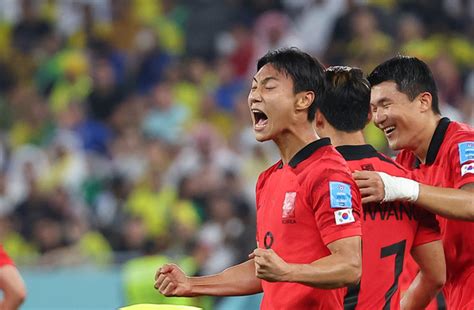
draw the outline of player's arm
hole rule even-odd
[[[441,241],[437,240],[413,248],[411,252],[412,256],[419,266],[420,270],[416,277],[404,295],[401,301],[401,310],[407,310],[424,309],[436,295],[443,286],[446,280],[446,270],[444,253]]]
[[[161,267],[157,272],[155,276],[155,288],[159,290],[164,296],[171,296],[188,297],[205,295],[216,296],[232,296],[256,294],[262,292],[261,280],[256,277],[255,270],[255,266],[253,258],[245,262],[227,269],[220,273],[211,276],[193,277],[186,276],[182,270],[177,266],[173,264],[167,264]]]
[[[444,188],[431,186],[420,184],[419,189],[419,195],[415,203],[429,211],[447,218],[461,220],[474,221],[474,183],[469,183],[464,185],[460,189]]]
[[[358,171],[352,175],[360,189],[363,203],[371,202],[390,201],[411,201],[431,212],[451,219],[474,221],[474,183],[468,183],[464,185],[459,189],[429,186],[406,178],[391,176],[382,172]]]
[[[26,297],[26,289],[23,281],[17,269],[14,265],[7,264],[0,267],[0,289],[3,293],[3,299],[0,300],[0,309],[5,310],[14,310],[19,309],[20,306],[24,301]]]
[[[281,259],[272,249],[264,249],[258,248],[251,254],[255,261],[257,277],[261,279],[273,282],[295,282],[319,288],[329,289],[342,287],[358,283],[361,276],[361,239],[358,235],[337,240],[327,245],[331,254],[323,258],[317,260],[309,264],[295,264],[287,263]]]

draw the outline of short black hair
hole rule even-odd
[[[354,132],[363,129],[367,123],[370,106],[370,85],[361,69],[344,66],[332,66],[327,68],[325,73],[326,81],[326,89],[324,95],[317,100],[317,107],[327,120],[335,129],[346,132]]]
[[[287,75],[292,79],[294,86],[293,92],[296,93],[303,91],[313,91],[316,97],[315,99],[308,109],[308,121],[313,121],[315,116],[317,97],[321,96],[325,89],[324,76],[324,67],[317,59],[302,51],[297,48],[293,47],[291,48],[283,48],[268,52],[268,53],[258,60],[257,67],[257,71],[267,64],[271,64],[278,71]]]
[[[398,55],[386,61],[378,66],[369,74],[368,79],[371,85],[374,86],[387,81],[391,81],[395,82],[397,86],[397,90],[405,94],[410,100],[414,100],[421,92],[429,92],[432,96],[432,109],[436,114],[440,114],[437,87],[431,71],[426,63],[415,57]]]

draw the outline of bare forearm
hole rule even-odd
[[[432,281],[424,276],[423,272],[419,272],[417,276],[408,289],[404,295],[401,301],[401,310],[410,310],[425,309],[426,307],[436,295],[442,286],[437,285],[436,282]]]
[[[255,265],[252,259],[240,264],[229,268],[220,273],[215,275],[189,278],[191,283],[191,291],[193,296],[203,295],[220,296],[232,296],[256,294],[262,292],[261,284],[261,280],[256,277],[255,272]]]
[[[416,203],[418,205],[433,213],[438,214],[446,218],[464,220],[474,221],[474,194],[471,190],[463,190],[448,188],[439,188],[426,185],[420,184],[420,193]]]
[[[353,284],[357,284],[359,282],[361,273],[361,267],[360,263],[357,259],[347,260],[334,254],[318,260],[310,264],[289,264],[288,282],[296,282],[314,287],[328,289],[343,287]]]
[[[419,309],[424,309],[436,295],[443,286],[446,280],[446,269],[444,253],[441,241],[437,240],[414,247],[411,252],[412,256],[419,266],[420,270],[417,276],[405,294],[401,302],[402,309],[406,310]]]
[[[0,288],[3,292],[3,299],[0,303],[0,309],[5,310],[14,310],[19,308],[24,301],[26,297],[26,289],[22,279],[16,267],[10,265],[6,265],[1,268],[0,273]]]

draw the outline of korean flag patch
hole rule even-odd
[[[336,225],[338,225],[355,222],[355,221],[354,217],[352,213],[352,209],[341,209],[343,210],[338,210],[334,212]]]
[[[331,208],[352,208],[352,196],[351,192],[350,185],[342,182],[329,182],[330,192],[330,202]]]
[[[461,143],[458,144],[459,150],[460,163],[462,164],[468,161],[473,160],[474,160],[474,141],[470,141]]]
[[[465,176],[464,175],[469,173],[470,174],[474,174],[474,162],[468,164],[466,164],[461,167],[461,176]]]

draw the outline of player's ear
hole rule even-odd
[[[315,125],[318,130],[318,128],[320,129],[324,128],[324,125],[326,120],[324,116],[319,109],[316,110],[315,119]]]
[[[309,108],[314,101],[315,99],[315,93],[312,91],[306,91],[298,94],[298,97],[296,103],[296,110],[304,110],[309,109]]]
[[[423,92],[418,95],[419,106],[420,112],[426,112],[432,110],[432,97],[431,93],[427,92]]]
[[[367,116],[366,125],[370,123],[371,122],[373,118],[373,114],[371,109],[370,108]]]

